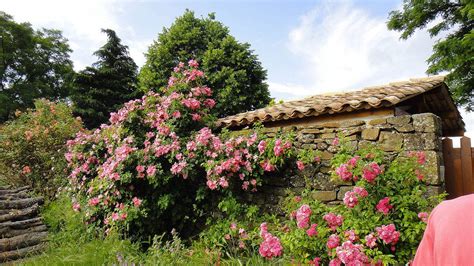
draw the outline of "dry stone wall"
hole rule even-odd
[[[430,113],[420,114],[381,118],[369,120],[352,120],[329,122],[304,126],[280,128],[265,128],[266,134],[273,135],[280,130],[296,130],[298,147],[315,149],[321,152],[321,165],[316,169],[305,169],[303,173],[284,177],[278,176],[271,177],[261,191],[250,196],[250,200],[260,205],[274,208],[283,197],[290,191],[297,193],[303,191],[305,187],[310,187],[314,190],[312,198],[331,204],[340,204],[346,192],[352,189],[353,184],[331,180],[330,173],[330,160],[338,150],[332,143],[336,136],[342,136],[349,140],[351,146],[355,149],[361,148],[371,143],[375,144],[385,151],[394,158],[400,151],[424,151],[427,159],[426,167],[428,171],[426,178],[429,185],[428,193],[432,195],[444,192],[444,168],[442,164],[441,121],[439,117]]]

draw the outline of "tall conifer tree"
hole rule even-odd
[[[91,66],[79,72],[75,80],[75,90],[72,97],[74,104],[74,113],[82,118],[85,125],[89,128],[94,128],[107,121],[110,113],[118,109],[126,102],[140,96],[136,88],[137,70],[137,66],[131,57],[129,56],[128,47],[122,44],[120,39],[112,29],[103,29],[102,31],[107,34],[108,39],[106,44],[93,54],[98,57],[98,61]]]

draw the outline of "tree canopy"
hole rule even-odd
[[[18,23],[14,21],[12,16],[0,11],[0,122],[7,120],[12,113],[17,109],[23,109],[34,106],[34,99],[39,98],[45,98],[51,100],[55,100],[62,99],[69,95],[72,83],[74,73],[73,68],[73,64],[69,56],[71,50],[66,40],[58,30],[48,29],[34,30],[29,23]]]
[[[430,0],[426,1],[408,0],[404,0],[403,9],[390,12],[388,24],[388,29],[400,31],[402,40],[410,37],[416,30],[428,27],[428,31],[432,37],[438,36],[442,31],[447,31],[446,37],[440,39],[433,47],[433,54],[429,57],[427,61],[429,65],[427,72],[431,74],[437,74],[445,71],[449,72],[447,79],[452,93],[457,103],[464,106],[470,111],[474,110],[473,98],[474,80],[474,2],[467,0],[459,0],[455,1],[443,0]]]
[[[220,22],[216,20],[214,14],[209,14],[207,18],[197,18],[192,11],[187,10],[182,16],[177,18],[170,28],[164,28],[162,33],[158,34],[158,39],[150,46],[146,56],[146,62],[139,74],[139,85],[141,90],[146,91],[152,90],[158,91],[168,83],[168,78],[173,71],[173,67],[180,62],[186,62],[191,59],[197,60],[208,79],[208,86],[213,88],[217,105],[213,111],[215,115],[221,117],[266,106],[271,100],[266,82],[266,73],[257,57],[250,48],[249,43],[240,43],[229,33],[229,29]]]
[[[74,103],[74,113],[82,118],[85,125],[89,128],[94,128],[107,121],[111,112],[116,111],[126,102],[141,95],[136,88],[137,70],[137,66],[131,57],[129,56],[128,47],[122,44],[120,39],[112,29],[103,29],[102,31],[107,35],[108,39],[105,45],[104,45],[93,54],[98,57],[98,61],[78,73],[75,79],[75,88],[71,98]]]

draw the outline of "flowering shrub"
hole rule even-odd
[[[216,134],[211,130],[215,118],[209,113],[215,104],[211,89],[204,85],[205,78],[196,61],[192,60],[187,64],[180,63],[175,69],[162,96],[151,92],[139,99],[128,102],[123,108],[111,114],[109,125],[103,125],[91,134],[79,133],[74,140],[69,141],[66,156],[71,170],[70,179],[78,202],[74,202],[74,208],[84,212],[89,223],[109,230],[115,228],[128,229],[128,233],[133,237],[142,237],[162,233],[175,228],[185,237],[193,233],[205,217],[214,210],[219,199],[227,194],[256,191],[266,173],[275,171],[289,161],[299,160],[299,167],[314,159],[309,152],[298,154],[293,146],[291,135],[279,135],[272,139],[256,132],[248,136],[230,137],[229,133]]]
[[[34,109],[22,113],[18,111],[16,119],[8,122],[0,128],[0,173],[8,179],[8,183],[19,186],[22,185],[31,185],[37,192],[49,197],[54,196],[58,189],[62,186],[67,184],[66,175],[67,177],[67,165],[63,155],[66,150],[66,141],[74,136],[78,131],[82,129],[82,123],[73,117],[70,109],[65,103],[55,103],[45,100],[36,100]]]
[[[403,264],[409,262],[413,257],[424,230],[428,211],[438,203],[443,195],[426,198],[426,184],[419,176],[423,174],[425,160],[422,152],[400,154],[394,161],[387,158],[383,152],[373,147],[353,151],[341,140],[339,151],[332,160],[334,178],[354,183],[354,188],[344,194],[343,204],[332,206],[321,204],[311,198],[311,191],[306,191],[300,196],[292,196],[285,200],[290,219],[283,222],[282,230],[274,233],[272,243],[281,243],[282,249],[278,249],[278,254],[271,254],[275,256],[280,255],[292,260],[310,264],[349,265],[382,264]],[[260,245],[267,247],[268,243],[264,241]]]

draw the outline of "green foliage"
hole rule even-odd
[[[60,31],[49,29],[34,30],[29,23],[16,23],[11,16],[5,13],[0,11],[0,122],[5,121],[12,116],[15,110],[19,109],[23,110],[34,106],[34,99],[39,98],[45,98],[51,100],[62,99],[69,95],[72,85],[72,81],[74,73],[72,62],[69,57],[70,49],[66,39],[62,36]]]
[[[401,38],[406,39],[410,37],[416,30],[427,27],[432,21],[437,22],[427,30],[432,37],[439,35],[442,31],[448,31],[447,36],[436,43],[433,48],[433,53],[428,60],[429,66],[427,72],[431,74],[437,74],[446,71],[450,72],[447,78],[452,93],[458,104],[463,105],[469,110],[473,111],[474,65],[474,2],[467,0],[451,1],[441,0],[417,1],[415,0],[404,0],[403,9],[391,12],[389,16],[388,28],[392,30],[402,31]]]
[[[141,96],[136,87],[137,66],[129,55],[127,46],[123,45],[114,31],[109,29],[104,29],[103,32],[106,33],[108,38],[107,43],[93,54],[99,58],[91,67],[87,67],[78,73],[75,79],[75,88],[71,97],[74,103],[74,113],[82,118],[85,124],[89,128],[94,128],[107,121],[110,113],[119,109],[125,102]]]
[[[208,86],[214,89],[213,97],[216,101],[217,105],[213,112],[219,117],[225,116],[266,106],[270,101],[268,86],[265,82],[266,72],[262,67],[257,57],[250,48],[249,43],[241,43],[229,34],[229,30],[220,22],[215,20],[214,14],[210,14],[207,18],[196,18],[193,12],[188,10],[182,16],[177,18],[170,28],[164,28],[153,45],[150,46],[146,56],[147,60],[139,75],[139,84],[141,89],[145,91],[153,90],[157,91],[168,83],[168,78],[172,72],[174,66],[181,62],[186,62],[191,59],[196,59],[200,64],[207,78]]]
[[[66,149],[65,145],[67,140],[73,137],[82,127],[81,122],[72,116],[70,108],[65,103],[53,103],[46,100],[35,100],[35,110],[29,110],[24,113],[19,112],[17,118],[4,124],[0,129],[0,171],[9,184],[18,185],[32,185],[37,192],[47,196],[52,197],[60,187],[67,184],[67,165],[64,155]]]

